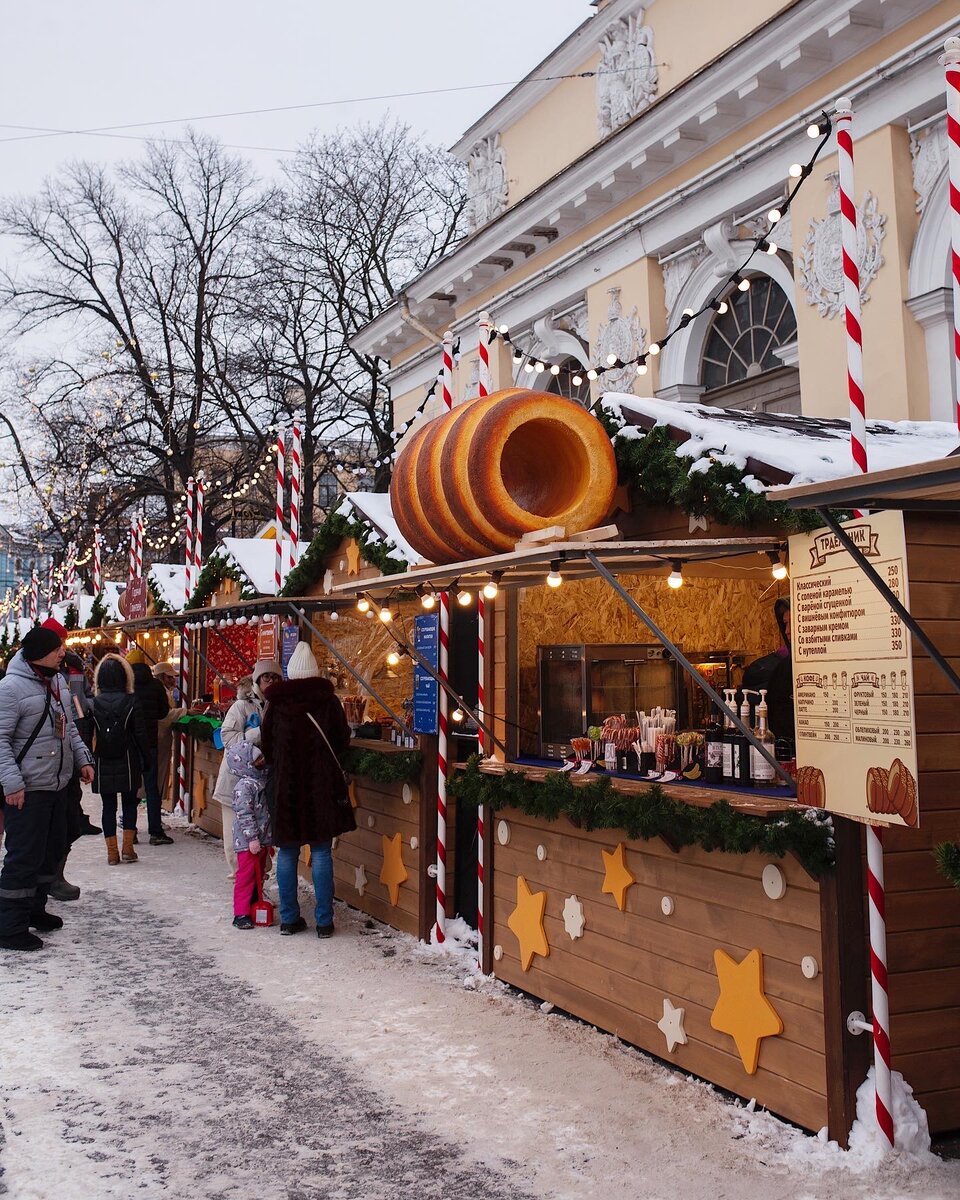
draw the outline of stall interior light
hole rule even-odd
[[[386,656],[386,662],[388,666],[394,667],[398,665],[400,661],[400,654],[395,650],[391,650]]]
[[[682,571],[682,564],[680,560],[673,560],[672,569],[667,580],[668,586],[674,589],[678,589],[683,586],[684,582]]]
[[[379,609],[378,616],[380,621],[385,624],[389,624],[393,619],[393,614],[389,604],[385,604]]]
[[[498,594],[499,588],[499,583],[502,578],[503,572],[499,570],[493,574],[491,578],[484,586],[482,590],[484,598],[488,600],[494,600]]]
[[[563,579],[560,570],[560,560],[553,560],[550,565],[550,571],[546,577],[546,582],[549,587],[556,588],[562,585]]]
[[[429,611],[435,608],[437,601],[435,593],[432,591],[425,591],[421,597],[421,604],[424,609]]]
[[[787,578],[788,572],[787,566],[781,561],[779,553],[771,550],[768,554],[771,564],[771,573],[773,578],[777,581],[781,581]]]
[[[465,714],[463,709],[458,706],[450,714],[452,722],[459,724],[465,720]]]
[[[472,603],[473,597],[471,592],[465,589],[460,589],[457,593],[457,602],[462,607],[468,607]]]
[[[357,609],[362,613],[368,612],[371,606],[368,597],[361,597],[357,602]]]

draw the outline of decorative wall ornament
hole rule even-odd
[[[913,171],[913,187],[916,194],[916,212],[923,212],[933,187],[947,162],[948,152],[948,139],[945,119],[941,119],[916,135],[911,134],[910,143]]]
[[[567,316],[566,321],[570,329],[581,341],[585,347],[589,347],[590,336],[589,321],[589,314],[587,304],[583,302]]]
[[[583,904],[574,893],[565,899],[563,909],[563,918],[565,930],[572,941],[582,937],[585,923]]]
[[[799,281],[809,304],[816,305],[821,316],[832,318],[840,314],[844,309],[839,188],[839,175],[831,172],[826,178],[831,190],[827,204],[827,216],[822,220],[811,219],[808,232],[797,259]],[[885,262],[881,250],[887,217],[879,213],[877,198],[867,190],[862,204],[858,206],[858,236],[861,304],[869,299],[867,290]]]
[[[658,75],[653,46],[653,29],[643,24],[644,10],[640,9],[636,14],[622,19],[611,26],[600,42],[601,59],[597,72],[598,127],[601,136],[607,136],[645,109],[657,97]]]
[[[699,263],[706,257],[708,252],[705,246],[698,245],[662,264],[666,315],[669,321],[678,297],[684,285],[688,280]]]
[[[597,353],[601,362],[606,362],[609,355],[614,354],[622,361],[634,360],[646,347],[646,331],[640,325],[638,311],[636,305],[629,316],[624,315],[620,296],[621,288],[612,287],[607,290],[610,298],[606,323],[600,325],[597,342]],[[635,368],[631,366],[614,371],[608,370],[603,377],[604,390],[630,392],[637,377]]]
[[[792,213],[789,211],[771,228],[769,220],[764,214],[747,220],[743,224],[753,238],[761,236],[767,237],[781,250],[793,254],[793,246]]]
[[[657,1025],[666,1040],[668,1052],[672,1054],[677,1045],[686,1045],[688,1040],[683,1024],[685,1013],[685,1009],[681,1007],[676,1007],[666,996],[663,1000],[663,1015]]]
[[[471,231],[475,231],[501,213],[508,205],[508,184],[504,154],[499,132],[484,138],[473,147],[468,158],[467,201],[467,222]]]
[[[743,263],[744,256],[741,250],[733,245],[737,235],[732,219],[728,216],[705,229],[702,236],[704,245],[713,259],[713,272],[717,279],[726,279]]]
[[[563,327],[569,323],[568,318],[561,318],[560,322],[555,321],[552,312],[534,321],[533,331],[537,339],[534,353],[541,358],[552,360],[572,358],[578,362],[586,369],[592,365],[587,345],[577,333]]]

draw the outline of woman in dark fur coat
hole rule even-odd
[[[143,715],[133,696],[134,682],[132,668],[127,661],[114,654],[107,654],[96,667],[92,709],[95,770],[92,792],[100,794],[102,802],[102,828],[106,844],[108,865],[138,862],[134,844],[138,804],[137,793],[141,780],[143,754],[147,736]],[[122,807],[123,823],[122,854],[117,845],[117,808],[118,796]]]
[[[332,838],[357,828],[340,761],[349,744],[350,734],[344,711],[331,683],[319,676],[319,668],[308,644],[299,643],[287,667],[288,678],[265,689],[267,704],[261,727],[261,750],[273,773],[273,839],[278,849],[276,877],[280,896],[281,935],[294,934],[306,929],[297,898],[297,863],[301,846],[309,844],[316,902],[315,915],[318,937],[330,937],[333,932],[333,891]]]

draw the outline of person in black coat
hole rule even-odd
[[[119,795],[123,817],[122,862],[138,862],[134,846],[137,812],[137,791],[141,782],[143,751],[148,739],[142,709],[135,703],[133,674],[130,665],[117,655],[108,654],[100,662],[95,673],[92,712],[94,727],[94,754],[95,766],[93,791],[102,797],[102,826],[107,848],[107,862],[113,866],[121,861],[117,843],[117,803]]]
[[[169,703],[166,691],[161,682],[153,676],[151,669],[146,663],[136,662],[132,667],[134,682],[134,698],[143,718],[145,730],[145,743],[143,747],[143,784],[147,810],[149,840],[151,845],[170,845],[173,841],[162,824],[161,813],[161,800],[158,782],[158,727],[169,711]]]
[[[330,681],[319,677],[319,667],[307,643],[300,643],[289,661],[287,680],[273,684],[264,691],[267,703],[261,726],[261,750],[272,771],[274,845],[278,847],[276,876],[280,897],[281,934],[295,934],[306,928],[297,899],[297,862],[302,845],[310,844],[317,936],[326,938],[333,933],[333,893],[332,838],[357,828],[340,760],[349,745],[350,732],[344,711]]]

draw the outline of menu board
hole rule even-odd
[[[797,800],[872,824],[919,825],[916,740],[910,634],[901,620],[831,530],[790,537],[792,655],[797,747]],[[909,609],[906,549],[902,514],[882,511],[845,523],[844,529],[904,607]]]
[[[438,734],[438,713],[439,685],[433,676],[415,661],[414,668],[413,715],[413,731],[418,734]],[[414,650],[436,670],[439,659],[439,614],[425,614],[414,617]]]

